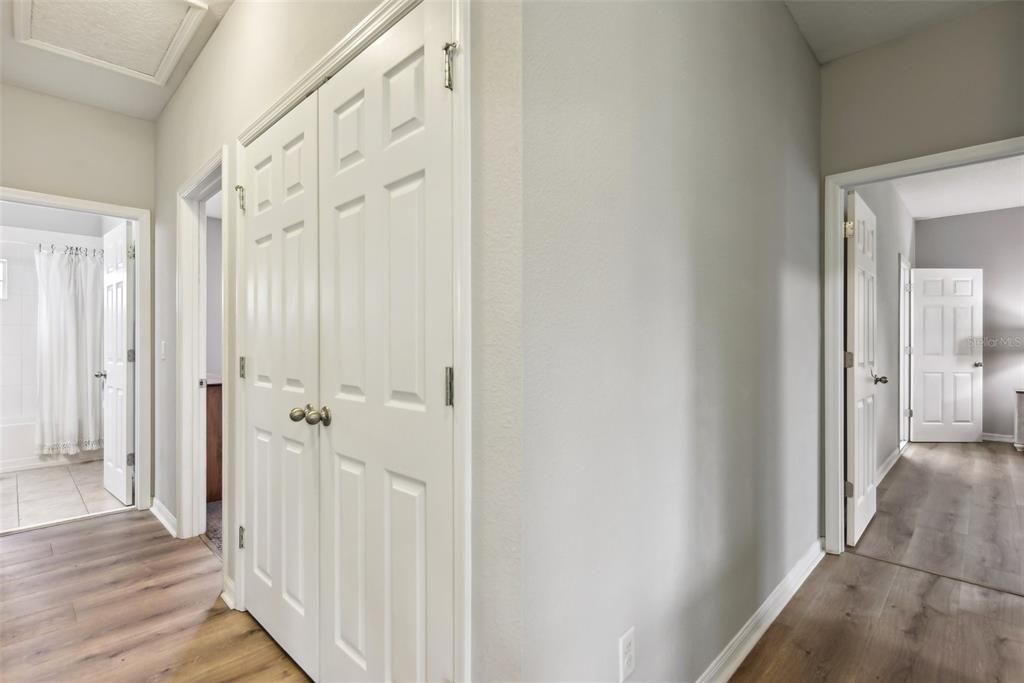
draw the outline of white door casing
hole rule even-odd
[[[127,506],[134,501],[133,467],[128,465],[128,453],[133,450],[133,375],[128,355],[132,340],[134,302],[131,296],[132,286],[128,255],[129,233],[128,221],[121,221],[103,235],[103,316],[103,370],[105,374],[103,392],[104,471],[103,478],[105,489]]]
[[[913,310],[912,400],[913,408],[911,435],[913,441],[942,442],[975,442],[981,440],[982,427],[983,335],[983,273],[981,269],[939,268],[914,268],[912,272]]]
[[[247,479],[245,553],[246,607],[307,673],[317,679],[318,561],[318,455],[319,427],[288,418],[290,410],[318,402],[317,181],[317,97],[316,92],[294,108],[247,148],[245,173],[248,192],[245,226],[247,375],[244,386],[246,409],[244,447]]]
[[[847,493],[846,540],[848,545],[855,545],[875,513],[877,503],[875,475],[877,466],[877,393],[882,384],[876,382],[877,366],[877,222],[873,213],[857,193],[849,192],[847,207],[847,220],[853,222],[854,236],[847,239],[847,352],[853,353],[853,364],[846,370],[847,413],[846,480],[850,489]]]
[[[321,675],[324,680],[454,680],[453,416],[446,402],[445,372],[453,353],[451,93],[442,86],[442,45],[451,38],[451,7],[442,3],[423,3],[398,22],[319,89],[320,163],[321,393],[333,415],[332,425],[321,429]]]
[[[911,265],[904,255],[900,253],[899,260],[899,346],[899,445],[901,449],[910,440],[911,376],[910,368],[911,364],[911,347],[910,343],[911,335],[910,309],[911,293]]]

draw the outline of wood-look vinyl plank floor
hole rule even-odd
[[[911,683],[1000,681],[1024,682],[1024,597],[853,554],[825,557],[738,669],[731,680],[788,683],[810,681],[898,681]]]
[[[857,554],[978,584],[995,589],[1024,595],[1024,504],[1020,501],[1024,488],[1024,457],[1008,443],[976,443],[911,444],[878,488],[878,511],[855,548],[849,550]]]
[[[0,538],[0,680],[11,683],[26,681],[252,681],[309,680],[249,614],[230,610],[220,599],[221,563],[199,539],[174,540],[148,512],[128,512],[123,514],[83,520]]]

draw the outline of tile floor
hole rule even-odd
[[[0,531],[30,526],[125,507],[122,503],[103,488],[103,462],[98,460],[89,462],[27,470],[0,476]]]

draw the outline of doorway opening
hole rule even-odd
[[[203,370],[200,383],[205,392],[205,414],[199,432],[205,433],[206,513],[204,540],[218,556],[223,557],[223,442],[224,420],[223,367],[223,245],[222,217],[223,213],[223,193],[219,191],[204,202],[199,241],[199,262],[202,270],[199,280],[201,304],[205,304],[205,311],[200,311],[199,317],[204,324],[204,333],[200,334],[200,345],[203,351],[200,366]]]
[[[82,518],[149,507],[149,337],[141,328],[149,318],[148,293],[148,245],[149,213],[145,211],[0,187],[0,491],[0,533],[19,532]]]
[[[1018,391],[1024,384],[1024,271],[1019,267],[1024,243],[1024,148],[1020,139],[939,156],[956,162],[927,166],[906,161],[902,173],[845,186],[846,321],[845,391],[845,546],[858,555],[1008,593],[1024,596],[1024,543],[1018,533],[1020,502],[1024,489],[1024,458],[1013,448]]]

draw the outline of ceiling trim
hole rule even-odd
[[[199,27],[202,20],[208,10],[208,5],[202,0],[181,0],[189,6],[154,75],[148,74],[33,38],[31,34],[32,12],[32,0],[13,0],[13,31],[15,39],[19,42],[144,81],[161,86],[165,85]]]

